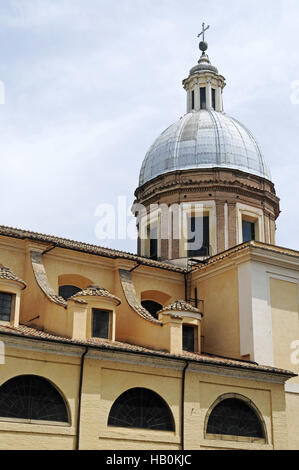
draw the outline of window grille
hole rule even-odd
[[[67,423],[69,420],[66,405],[63,398],[54,386],[47,380],[41,377],[30,375],[25,375],[16,377],[3,384],[0,388],[0,418],[11,418],[29,420],[37,420]]]
[[[123,393],[114,403],[109,414],[108,425],[113,426],[132,428],[150,429],[154,430],[171,431],[175,430],[174,422],[172,414],[166,402],[157,394],[150,390],[142,388],[134,388]]]
[[[207,433],[210,434],[226,435],[243,437],[258,438],[265,438],[263,427],[259,418],[254,410],[243,400],[233,398],[229,398],[223,400],[215,406],[209,417],[207,428]]]

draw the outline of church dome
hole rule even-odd
[[[139,186],[162,174],[177,170],[219,168],[235,169],[271,180],[270,172],[259,147],[251,132],[236,120],[222,112],[217,112],[211,108],[203,110],[189,112],[177,122],[165,130],[151,146],[144,159],[140,173]]]

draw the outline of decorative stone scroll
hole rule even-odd
[[[43,262],[42,253],[38,251],[32,250],[31,249],[30,254],[32,267],[37,283],[42,291],[47,297],[47,298],[53,302],[66,308],[68,303],[61,297],[56,294],[54,290],[50,285],[48,279]]]
[[[141,304],[137,297],[134,285],[132,280],[130,271],[119,269],[120,281],[127,301],[131,308],[140,316],[146,320],[150,321],[157,324],[163,324],[154,318]]]

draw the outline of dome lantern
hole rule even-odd
[[[187,93],[187,113],[204,109],[214,109],[215,111],[222,112],[223,108],[222,92],[225,86],[225,78],[218,73],[218,69],[212,65],[206,52],[208,48],[208,44],[205,40],[205,33],[209,28],[211,26],[205,27],[205,23],[202,24],[203,30],[197,37],[203,36],[203,40],[199,44],[199,49],[203,52],[198,62],[198,64],[191,69],[188,77],[183,82],[183,86]]]

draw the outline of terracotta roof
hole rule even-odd
[[[32,240],[51,244],[60,248],[69,249],[95,255],[116,259],[126,259],[143,265],[171,271],[181,273],[185,273],[187,270],[166,262],[162,262],[153,260],[130,253],[102,247],[82,242],[75,241],[59,237],[37,233],[20,229],[3,226],[0,226],[0,235],[15,238]]]
[[[2,266],[0,266],[0,279],[5,279],[15,281],[22,284],[23,285],[23,289],[25,289],[27,285],[26,284],[23,280],[17,277],[9,268]]]
[[[185,301],[181,300],[178,300],[173,303],[172,304],[165,307],[157,313],[159,314],[160,313],[171,311],[189,312],[193,313],[202,314],[198,308],[196,308],[190,304]]]
[[[108,298],[117,301],[118,305],[120,305],[121,301],[118,297],[113,294],[112,294],[107,290],[99,286],[88,286],[87,288],[74,294],[71,298],[72,299],[78,300],[77,298],[82,296],[86,296],[99,297]]]
[[[257,365],[257,363],[229,358],[203,353],[202,354],[186,352],[185,351],[180,354],[174,355],[164,351],[153,350],[136,345],[116,341],[112,341],[98,338],[94,338],[84,341],[73,340],[21,325],[17,328],[10,326],[0,325],[0,334],[6,334],[11,336],[22,337],[34,340],[43,340],[51,342],[82,346],[88,346],[96,348],[100,350],[109,350],[132,353],[139,353],[172,359],[185,360],[189,360],[190,362],[242,369],[283,375],[291,377],[297,376],[293,372],[286,370],[273,367]]]

